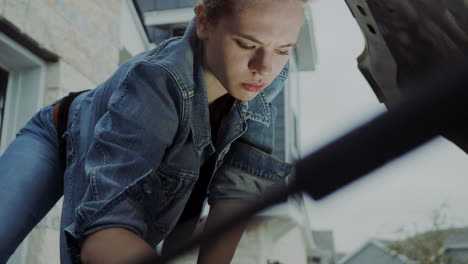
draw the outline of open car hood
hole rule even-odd
[[[366,46],[363,52],[358,58],[358,67],[371,86],[380,102],[384,103],[389,110],[396,106],[410,93],[407,89],[417,89],[424,93],[424,87],[417,87],[406,84],[418,78],[430,78],[430,73],[454,59],[468,56],[468,0],[439,0],[435,1],[419,0],[345,0],[365,36]],[[440,133],[468,153],[468,120],[460,120],[459,124]]]

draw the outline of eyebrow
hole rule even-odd
[[[258,40],[254,37],[250,35],[242,33],[237,33],[237,35],[241,37],[257,43],[262,45],[265,43],[263,43],[259,40]],[[278,48],[282,48],[291,47],[293,46],[297,43],[290,43],[288,44],[282,45]]]

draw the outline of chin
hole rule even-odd
[[[232,94],[231,92],[231,97],[232,95],[235,99],[243,101],[249,101],[254,99],[259,93],[247,92],[240,92],[242,93]]]

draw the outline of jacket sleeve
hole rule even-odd
[[[80,200],[75,209],[74,218],[71,223],[65,229],[68,246],[78,251],[83,239],[87,236],[100,230],[115,227],[128,229],[144,239],[152,246],[161,234],[165,232],[164,227],[158,226],[156,219],[163,209],[169,202],[164,191],[166,187],[156,170],[159,166],[166,150],[171,144],[178,130],[180,104],[174,91],[170,91],[167,87],[175,87],[168,75],[160,66],[142,63],[135,66],[119,84],[107,105],[107,111],[100,117],[95,126],[91,145],[85,155],[83,163],[85,175],[72,175],[72,177],[82,177],[85,188],[72,194],[76,200]]]

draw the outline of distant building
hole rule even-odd
[[[441,249],[438,255],[441,256],[447,256],[448,260],[444,261],[443,259],[440,263],[441,264],[467,264],[468,262],[468,243],[464,243],[462,244],[455,244],[449,245]]]
[[[309,256],[309,264],[333,264],[337,263],[337,254],[335,248],[335,244],[332,230],[312,230],[312,237],[314,241],[315,247],[310,249]]]
[[[109,77],[121,63],[133,56],[156,45],[165,39],[182,34],[193,15],[194,0],[105,0],[101,1],[81,0],[78,5],[76,1],[54,0],[32,1],[3,0],[0,4],[0,153],[2,153],[28,119],[41,107],[51,103],[72,91],[92,89]],[[306,263],[334,263],[327,260],[335,253],[324,253],[310,231],[302,197],[291,199],[288,206],[266,212],[253,220],[240,247],[238,258],[240,264],[254,247],[247,241],[265,242],[257,245],[256,252],[263,252],[253,263]],[[316,58],[313,27],[310,10],[306,8],[306,22],[290,61],[290,76],[285,90],[279,94],[273,103],[278,110],[275,157],[291,162],[300,157],[299,88],[299,72],[315,70]],[[52,210],[27,237],[8,264],[40,263],[59,263],[59,233],[61,204],[60,200]],[[276,250],[277,245],[293,245],[297,246]]]

